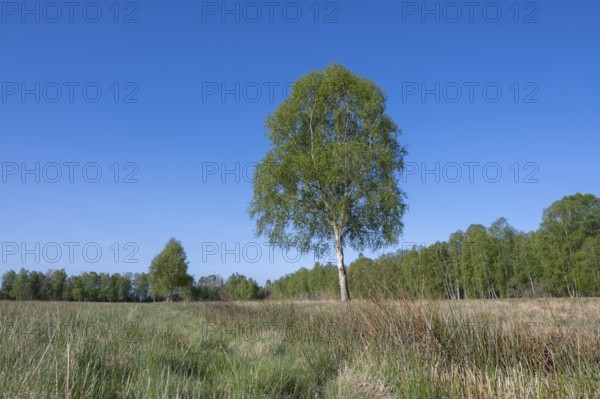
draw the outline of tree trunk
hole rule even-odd
[[[342,303],[349,300],[349,293],[345,267],[344,262],[343,246],[342,239],[336,231],[335,238],[335,243],[336,253],[338,261],[338,273],[341,296]]]
[[[528,276],[530,284],[532,291],[532,296],[535,296],[535,290],[533,281],[530,273],[529,272]]]
[[[167,288],[167,292],[166,301],[168,303],[172,303],[172,288],[170,286]]]

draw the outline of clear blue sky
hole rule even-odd
[[[2,163],[0,221],[0,240],[3,244],[1,271],[24,266],[33,271],[64,267],[70,274],[88,270],[107,272],[144,271],[171,236],[181,240],[188,254],[192,275],[243,273],[263,282],[315,263],[311,255],[295,261],[295,253],[270,252],[264,238],[256,238],[246,210],[251,196],[252,163],[260,160],[268,148],[263,121],[285,95],[285,86],[307,72],[336,61],[382,85],[388,96],[388,112],[403,130],[401,141],[410,148],[403,185],[410,209],[405,217],[405,233],[396,249],[413,243],[430,244],[474,223],[487,225],[502,215],[516,228],[527,231],[537,228],[544,208],[564,196],[579,192],[600,195],[598,151],[600,142],[599,77],[600,4],[595,1],[555,2],[482,2],[474,9],[447,2],[415,2],[357,0],[333,2],[201,2],[197,1],[117,3],[117,11],[111,2],[81,2],[78,7],[46,2],[0,3],[0,159]],[[358,255],[348,250],[348,263]]]

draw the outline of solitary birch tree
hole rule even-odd
[[[406,149],[396,140],[400,132],[386,111],[386,98],[380,87],[371,81],[354,74],[341,65],[333,64],[320,71],[314,71],[302,77],[293,84],[290,96],[267,118],[266,126],[272,146],[254,170],[254,192],[250,207],[250,217],[256,221],[256,235],[268,237],[271,244],[284,249],[294,248],[302,253],[313,251],[322,255],[332,244],[337,256],[339,283],[342,302],[349,299],[344,253],[345,244],[361,252],[367,248],[375,250],[396,243],[403,230],[402,217],[406,209],[405,196],[398,184]]]
[[[172,302],[175,294],[179,290],[183,287],[191,283],[192,277],[188,275],[187,270],[188,267],[187,256],[180,242],[171,238],[165,247],[152,261],[149,270],[149,277],[152,294],[154,298],[161,296],[166,298],[167,302]]]

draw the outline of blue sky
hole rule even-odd
[[[243,273],[262,282],[313,264],[314,258],[269,249],[265,238],[256,238],[247,210],[251,194],[251,169],[268,149],[263,120],[285,96],[287,85],[303,74],[336,61],[380,84],[388,95],[388,112],[403,131],[400,141],[408,147],[407,170],[402,182],[410,209],[405,216],[405,233],[396,249],[416,243],[430,244],[474,223],[488,225],[502,215],[517,229],[528,231],[538,227],[543,209],[564,196],[579,192],[600,195],[598,158],[600,117],[598,105],[600,58],[598,51],[600,3],[596,2],[482,2],[470,9],[461,2],[350,1],[338,2],[121,2],[82,2],[70,8],[61,2],[1,2],[0,7],[0,163],[2,271],[23,266],[31,270],[65,268],[69,274],[91,269],[104,272],[145,271],[153,257],[172,236],[182,241],[194,275]],[[347,260],[352,261],[358,254],[348,249]]]

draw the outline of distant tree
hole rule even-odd
[[[185,282],[181,287],[179,291],[179,294],[181,298],[187,301],[192,301],[195,297],[195,293],[194,280],[193,276],[188,275]]]
[[[448,243],[448,251],[450,266],[450,274],[449,278],[452,283],[451,293],[449,297],[452,299],[461,299],[461,293],[464,292],[464,287],[462,284],[462,280],[460,266],[461,253],[464,234],[460,229],[450,235]]]
[[[267,279],[263,290],[264,296],[265,299],[269,298],[272,292],[272,283],[270,279]]]
[[[585,195],[578,193],[555,202],[544,211],[539,237],[540,255],[544,272],[544,277],[556,295],[565,295],[576,297],[581,295],[582,278],[588,278],[577,272],[577,254],[582,248],[587,239],[600,234],[600,198],[590,194]]]
[[[21,268],[17,276],[14,284],[11,290],[11,297],[12,297],[18,300],[28,300],[33,299],[33,295],[29,279],[29,273],[25,268]]]
[[[120,273],[116,273],[111,276],[112,288],[113,291],[112,298],[113,301],[122,302],[126,302],[131,300],[132,294],[132,273],[126,273],[122,275]]]
[[[600,234],[593,237],[588,237],[583,244],[581,248],[576,255],[576,259],[577,259],[574,271],[574,279],[579,282],[579,287],[583,295],[590,296],[600,296]]]
[[[3,275],[2,282],[1,290],[3,298],[8,299],[16,299],[13,295],[13,288],[16,283],[18,278],[17,273],[13,270],[9,270]]]
[[[196,295],[198,299],[203,300],[208,300],[215,301],[221,299],[221,293],[224,283],[222,276],[214,275],[204,276],[200,277],[196,287],[197,291]]]
[[[494,283],[495,289],[501,296],[506,297],[509,290],[509,283],[514,275],[515,263],[515,258],[516,252],[514,248],[517,231],[507,222],[506,218],[502,217],[492,223],[492,225],[488,228],[488,232],[491,237],[493,244],[496,248],[496,256],[494,268],[495,274],[492,278]]]
[[[101,277],[96,272],[92,271],[93,272],[84,272],[81,276],[81,280],[83,292],[82,296],[84,301],[98,301],[101,288]]]
[[[306,298],[311,297],[315,294],[309,289],[309,272],[306,268],[302,267],[295,273],[295,277],[292,283],[292,295],[297,298]]]
[[[450,293],[452,289],[450,256],[448,243],[439,241],[428,247],[421,248],[421,252],[419,274],[423,280],[422,288],[426,297],[432,298],[447,297],[451,295]]]
[[[56,301],[65,300],[67,295],[67,281],[68,277],[64,269],[59,270],[51,271],[49,273],[50,284],[49,293],[49,298]]]
[[[149,276],[153,298],[160,297],[164,297],[168,302],[172,302],[175,295],[180,292],[181,288],[189,284],[191,277],[187,272],[188,267],[187,256],[180,242],[172,238],[168,242],[163,250],[152,260],[149,271]]]
[[[48,282],[44,273],[37,271],[31,271],[28,276],[30,291],[30,299],[35,300],[47,300],[48,290]]]
[[[348,244],[358,251],[365,248],[378,249],[396,242],[403,229],[402,217],[405,211],[404,195],[398,186],[398,177],[404,166],[403,161],[406,150],[397,141],[398,127],[386,113],[386,98],[382,90],[371,81],[353,74],[341,65],[333,64],[320,71],[311,72],[294,83],[290,97],[281,103],[275,112],[267,118],[267,126],[272,147],[254,170],[254,194],[249,213],[257,225],[257,234],[267,236],[272,244],[285,248],[297,248],[302,254],[312,250],[321,254],[332,244],[337,256],[339,287],[342,301],[348,300],[349,296],[344,259],[344,246]]]
[[[98,300],[106,302],[113,301],[111,276],[107,273],[100,273],[99,276],[100,283],[98,295]]]
[[[513,277],[510,282],[510,288],[512,292],[512,296],[536,296],[536,287],[539,287],[539,281],[542,275],[541,268],[541,264],[537,247],[537,234],[534,232],[526,233],[518,231],[514,238],[514,244],[512,248],[514,260],[514,268]]]
[[[148,275],[145,273],[136,273],[133,277],[132,285],[133,295],[136,301],[143,302],[150,300],[150,284]]]
[[[349,278],[351,277],[349,282],[350,290],[354,297],[365,298],[369,297],[373,292],[376,286],[373,280],[373,276],[371,274],[374,264],[373,260],[366,257],[361,253],[355,261],[351,263],[348,269]],[[319,265],[315,265],[312,272],[318,272],[315,268]]]
[[[465,293],[468,297],[491,298],[497,298],[498,294],[494,282],[495,270],[497,255],[497,247],[486,229],[483,225],[478,224],[469,226],[465,233],[462,245],[463,249],[461,261],[461,272],[464,278]]]
[[[227,280],[224,286],[225,295],[228,300],[254,300],[260,298],[260,288],[256,282],[252,278],[248,278],[243,275],[234,272]]]

